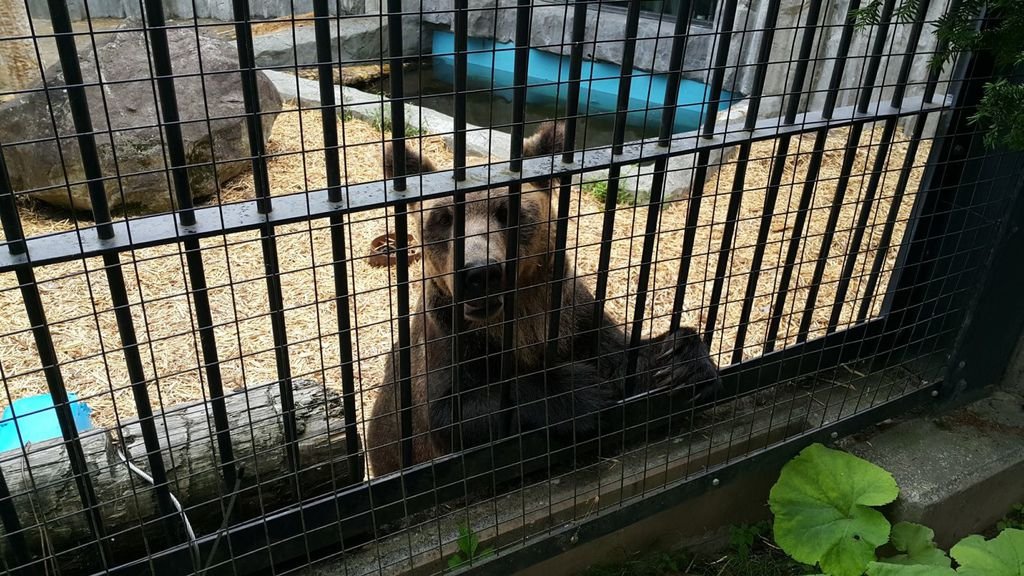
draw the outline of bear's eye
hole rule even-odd
[[[508,207],[504,204],[499,204],[496,208],[494,212],[494,218],[503,226],[507,226],[508,216]]]
[[[452,223],[452,214],[446,209],[432,211],[429,220],[429,226],[436,228],[448,228]]]

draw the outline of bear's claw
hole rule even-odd
[[[713,398],[721,389],[721,383],[717,368],[710,357],[708,349],[694,329],[685,327],[665,336],[663,343],[664,349],[655,356],[655,366],[668,362],[667,366],[655,370],[653,377],[654,388],[668,388],[674,391],[689,390],[691,402]]]

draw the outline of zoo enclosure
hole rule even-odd
[[[111,116],[96,118],[93,106],[120,82],[84,75],[66,3],[47,4],[63,79],[11,95],[44,94],[51,109],[66,100],[74,130],[65,134],[51,115],[52,137],[0,141],[5,159],[19,148],[45,142],[81,159],[82,173],[65,170],[57,190],[85,187],[92,215],[45,234],[24,233],[40,216],[26,199],[40,189],[16,187],[6,159],[0,175],[5,250],[0,256],[4,293],[17,295],[22,308],[5,331],[1,374],[9,403],[38,381],[55,401],[61,440],[27,444],[0,456],[0,518],[4,522],[4,567],[16,574],[60,566],[61,573],[262,573],[272,564],[282,571],[336,554],[356,573],[444,561],[461,517],[500,546],[494,562],[515,567],[556,548],[567,530],[584,539],[727,479],[768,458],[781,458],[813,437],[856,428],[938,395],[952,396],[964,381],[958,348],[1006,229],[1018,220],[1016,157],[984,150],[968,119],[993,66],[983,55],[969,55],[946,80],[936,72],[912,77],[935,2],[922,2],[909,23],[895,23],[895,1],[883,2],[880,24],[858,32],[848,14],[856,2],[800,5],[798,27],[776,27],[783,2],[771,1],[738,35],[737,1],[722,1],[713,30],[714,46],[705,70],[684,69],[687,19],[669,20],[674,34],[657,38],[671,54],[663,102],[676,102],[680,77],[704,72],[708,89],[701,107],[718,110],[728,68],[752,68],[755,80],[742,117],[702,111],[698,132],[672,133],[675,106],[628,107],[637,42],[641,8],[630,2],[622,44],[613,145],[582,150],[572,144],[584,89],[585,15],[601,3],[554,5],[565,12],[568,79],[553,81],[566,95],[567,153],[552,157],[522,158],[529,80],[531,2],[497,8],[516,25],[510,159],[470,164],[464,111],[469,7],[462,1],[452,10],[456,47],[451,169],[354,183],[346,159],[362,145],[381,161],[385,133],[407,135],[403,74],[390,74],[390,107],[381,109],[379,140],[346,143],[348,118],[332,84],[332,68],[345,64],[332,54],[330,25],[344,27],[350,16],[329,16],[328,2],[314,2],[319,105],[299,107],[320,122],[322,144],[271,150],[263,132],[272,113],[260,108],[263,80],[253,47],[253,22],[246,2],[233,2],[237,70],[245,106],[236,116],[247,133],[248,154],[196,163],[186,154],[182,133],[190,123],[211,127],[218,118],[182,119],[175,85],[212,78],[214,72],[174,73],[185,54],[171,53],[168,35],[180,29],[198,36],[207,25],[165,22],[159,1],[143,4],[144,21],[126,30],[145,38],[152,68],[142,82],[151,85],[159,122],[139,127],[158,131],[174,210],[154,215],[115,214],[115,199],[134,174],[105,172],[97,141],[116,138]],[[361,374],[388,351],[359,345],[380,329],[408,355],[416,268],[406,244],[408,202],[508,185],[515,199],[527,182],[555,175],[562,179],[555,193],[556,259],[575,259],[577,270],[634,333],[694,320],[713,349],[726,388],[705,415],[674,415],[693,424],[667,441],[656,438],[655,426],[667,419],[642,398],[623,407],[647,420],[617,465],[558,466],[570,450],[534,431],[368,481],[359,437],[366,418],[362,398],[380,384]],[[86,361],[69,352],[64,327],[81,321],[94,324],[85,345],[104,370],[111,401],[115,424],[88,431],[76,427],[67,377]],[[233,161],[250,163],[252,198],[196,203],[194,171]],[[358,225],[395,232],[398,262],[380,287],[364,279],[364,247],[352,244]],[[188,405],[163,405],[178,372],[162,366],[161,354],[189,353],[203,394]],[[404,56],[403,20],[422,15],[391,1],[383,15],[392,71],[427,55]],[[324,158],[324,187],[275,180],[273,168],[288,156]],[[181,278],[162,291],[142,284],[148,263],[175,258]],[[210,283],[212,268],[244,266],[236,247],[252,245],[260,274]],[[642,143],[623,141],[629,113],[657,115],[658,137]],[[568,178],[607,169],[603,201],[591,202]],[[89,309],[52,317],[70,286],[88,292]],[[315,369],[295,370],[309,345],[338,351]],[[310,279],[316,288],[306,301],[289,302],[289,275]],[[163,335],[154,321],[164,306],[187,320]],[[246,286],[259,283],[267,308],[246,314]],[[419,514],[472,494],[478,501],[430,519]],[[244,324],[269,326],[268,342],[246,347]],[[359,315],[385,297],[387,322],[360,322]],[[316,317],[314,337],[289,335],[298,316]],[[268,355],[275,377],[267,384],[246,379]],[[781,70],[787,79],[784,93],[762,93],[766,77]],[[838,44],[824,56],[816,44],[830,26],[838,31]],[[664,194],[673,175],[689,181],[686,198]],[[781,117],[764,117],[758,109],[764,99],[778,98]],[[829,79],[822,100],[805,88],[814,75]],[[227,391],[225,374],[238,365],[244,387]],[[38,365],[29,370],[11,360],[27,348]],[[182,439],[173,419],[202,422]],[[405,361],[401,381],[407,410],[412,376]],[[366,542],[401,547],[397,562]],[[554,277],[550,285],[555,303],[567,279]],[[649,198],[636,201],[644,176],[649,177]],[[869,36],[860,55],[850,52],[860,34]],[[767,165],[762,184],[752,184],[757,164]],[[230,309],[217,308],[218,293],[230,293]],[[298,264],[283,246],[310,254]],[[315,255],[320,240],[330,247],[326,260]],[[596,221],[589,244],[583,222]],[[409,137],[429,152],[428,137]]]

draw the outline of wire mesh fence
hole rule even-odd
[[[945,2],[831,1],[501,2],[481,8],[463,0],[253,3],[29,1],[0,5],[0,60],[11,72],[0,87],[0,305],[0,374],[8,407],[0,424],[0,558],[14,574],[284,573],[332,556],[347,574],[447,569],[462,524],[498,552],[489,564],[514,568],[557,536],[594,534],[709,487],[819,434],[851,429],[920,402],[940,389],[954,345],[1004,223],[1019,169],[1012,157],[981,147],[968,117],[993,69],[983,55],[967,55],[941,70],[927,63],[940,50],[930,28],[949,8]],[[861,7],[877,10],[877,21],[857,24]]]

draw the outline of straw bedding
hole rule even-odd
[[[38,268],[39,286],[67,388],[90,404],[96,424],[110,426],[137,413],[101,258]],[[151,399],[158,408],[205,399],[207,393],[198,339],[181,245],[140,249],[120,255]],[[256,231],[201,241],[221,369],[226,389],[264,383],[278,378],[261,243]],[[291,374],[314,378],[340,391],[339,351],[330,234],[326,219],[276,228]],[[360,419],[370,407],[386,354],[396,334],[395,270],[372,268],[365,261],[370,241],[393,227],[383,209],[351,214],[343,230],[349,252],[349,291],[353,294],[351,315]],[[774,141],[754,144],[712,348],[722,366],[729,363],[760,220]],[[759,355],[792,226],[813,138],[810,134],[792,145],[772,223],[744,353],[747,358]],[[288,109],[277,118],[269,145],[272,194],[280,196],[326,185],[319,112]],[[685,299],[684,323],[705,323],[735,166],[730,163],[709,178],[701,210]],[[793,342],[838,178],[847,131],[831,132],[817,188],[781,329],[782,344]],[[11,399],[47,390],[15,275],[0,275],[0,303],[7,319],[0,340],[0,369]],[[861,141],[821,287],[811,337],[824,333],[846,250],[873,159],[882,126],[868,127]],[[669,324],[687,209],[686,200],[666,204],[661,217],[647,316],[646,329],[657,333]],[[608,309],[616,319],[625,320],[633,306],[647,208],[625,206],[616,215]],[[907,147],[906,138],[899,130],[863,245],[844,313],[844,323],[856,312]],[[601,204],[587,192],[573,188],[568,257],[591,285],[595,282],[601,227]],[[343,175],[349,184],[381,179],[381,130],[358,120],[344,120]],[[27,202],[20,207],[27,235],[74,229],[74,218]],[[900,210],[894,238],[901,238],[928,150],[926,141],[920,148]],[[221,202],[254,198],[252,178],[246,174],[222,188]],[[416,142],[442,167],[451,166],[451,154],[439,136],[428,136]],[[410,267],[413,302],[419,293],[420,263]],[[897,249],[889,248],[880,289],[884,289]]]

